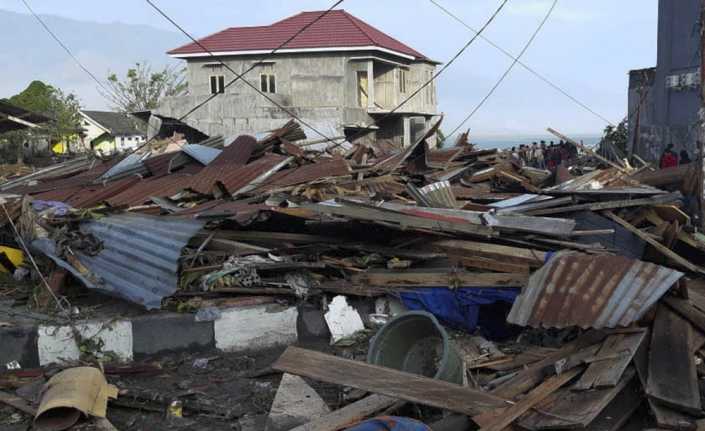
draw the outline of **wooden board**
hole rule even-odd
[[[481,431],[502,431],[512,423],[520,416],[545,399],[550,395],[582,372],[581,368],[576,368],[565,373],[547,379],[518,402],[510,407],[496,411],[485,412],[472,418],[481,427]]]
[[[681,429],[686,430],[695,428],[695,418],[689,416],[684,413],[679,412],[664,406],[651,397],[647,397],[647,402],[652,413],[653,414],[658,426],[667,429]],[[645,388],[648,382],[649,343],[649,342],[642,343],[642,344],[633,358],[633,362],[642,387]]]
[[[13,394],[2,391],[0,391],[0,402],[11,406],[19,410],[32,416],[36,416],[36,409],[32,406],[26,401],[18,397]]]
[[[620,392],[617,396],[586,429],[586,431],[617,431],[623,429],[623,427],[644,401],[644,397],[638,379],[634,379],[622,392]]]
[[[461,386],[388,368],[378,366],[290,346],[274,364],[273,369],[330,383],[348,386],[412,402],[474,416],[488,410],[504,407],[508,404],[502,398]]]
[[[660,195],[648,198],[621,200],[598,202],[574,205],[570,206],[544,209],[530,211],[525,214],[535,216],[546,215],[550,215],[562,213],[582,211],[595,211],[608,210],[631,207],[635,207],[666,203],[670,203],[678,200],[681,195],[679,193]]]
[[[480,288],[495,287],[522,287],[526,285],[529,277],[528,273],[519,274],[499,273],[487,273],[417,270],[404,270],[400,271],[390,270],[373,270],[354,274],[350,278],[354,285],[367,285],[380,288],[389,287],[476,287]]]
[[[666,296],[661,300],[667,305],[681,316],[688,320],[691,324],[701,332],[705,332],[705,313],[702,312],[697,308],[688,300],[678,298],[671,296]]]
[[[705,269],[702,268],[692,263],[655,240],[648,235],[615,214],[606,210],[605,215],[626,229],[633,233],[652,246],[658,251],[676,263],[689,271],[705,274]]]
[[[329,413],[308,423],[292,429],[291,431],[336,431],[342,429],[346,426],[360,421],[379,412],[388,408],[396,403],[396,399],[377,394],[373,394],[364,398],[335,411]]]
[[[646,330],[640,331],[642,332],[629,334],[614,334],[607,337],[596,355],[596,361],[592,361],[589,367],[574,386],[575,390],[588,390],[594,388],[611,387],[617,385],[622,375],[631,361],[637,350],[645,338]]]
[[[469,241],[453,240],[446,240],[444,241],[437,241],[431,245],[435,248],[440,249],[453,254],[457,254],[477,256],[493,259],[497,259],[505,262],[526,265],[537,268],[544,264],[546,256],[546,252],[532,249]]]
[[[683,412],[698,415],[702,410],[696,369],[692,346],[694,339],[693,329],[689,322],[667,307],[660,306],[652,327],[651,341],[649,354],[648,379],[645,390],[648,395],[668,406]]]
[[[467,268],[472,268],[482,270],[487,270],[504,273],[513,273],[517,274],[524,273],[529,273],[530,269],[528,265],[503,262],[499,260],[485,258],[477,256],[469,257],[453,255],[448,254],[448,257],[451,263]]]
[[[582,350],[602,341],[606,336],[600,332],[592,331],[585,334],[577,340],[566,345],[559,350],[543,359],[528,366],[512,378],[491,391],[489,393],[505,399],[511,399],[529,390],[544,380],[547,368],[553,368],[556,362],[566,358]]]
[[[536,406],[534,411],[526,413],[518,422],[520,426],[529,430],[567,428],[583,428],[591,424],[612,401],[633,379],[635,375],[633,368],[629,368],[618,385],[614,387],[587,391],[575,391],[570,387],[565,387],[554,393]]]

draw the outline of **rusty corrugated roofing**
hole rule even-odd
[[[322,178],[346,176],[352,173],[348,164],[343,158],[333,158],[329,160],[322,160],[312,164],[305,165],[295,168],[283,170],[275,174],[264,184],[262,188],[283,187],[296,185],[311,182]]]
[[[206,167],[200,171],[198,176],[190,183],[190,188],[200,193],[206,194],[210,194],[216,182],[231,175],[233,170],[236,170],[247,163],[257,145],[257,141],[254,137],[246,135],[242,135],[228,146]]]
[[[273,154],[268,154],[259,159],[246,165],[237,168],[224,170],[216,180],[231,194],[235,194],[244,192],[246,187],[252,186],[255,180],[267,181],[265,176],[274,174],[278,170],[284,167],[292,158]]]
[[[149,201],[151,197],[169,197],[185,189],[193,180],[194,176],[183,174],[173,174],[162,177],[145,179],[139,182],[123,192],[107,199],[107,202],[112,206],[116,206],[127,205],[134,206],[143,204]]]
[[[637,320],[672,287],[675,282],[683,276],[681,272],[661,266],[620,256],[603,255],[599,256],[574,253],[566,253],[555,256],[531,276],[528,284],[515,301],[507,319],[511,323],[523,326],[563,328],[573,326],[584,328],[603,328],[626,327]]]
[[[132,176],[104,184],[92,185],[78,188],[80,190],[64,202],[75,208],[92,208],[114,196],[123,192],[131,187],[140,181],[139,176]]]

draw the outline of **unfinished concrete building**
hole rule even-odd
[[[230,136],[267,131],[281,126],[291,115],[257,93],[256,88],[329,137],[351,136],[361,129],[371,129],[369,136],[377,140],[386,139],[398,145],[409,145],[437,112],[437,97],[435,83],[428,86],[392,115],[388,113],[433,76],[438,63],[343,10],[334,10],[321,17],[325,12],[303,12],[267,26],[229,28],[169,52],[170,56],[187,61],[189,91],[187,95],[167,99],[155,113],[163,117],[178,118],[211,96],[218,95],[203,107],[189,115],[184,122],[206,134]],[[258,65],[245,75],[249,85],[241,81],[228,85],[236,77],[230,69],[241,75],[254,65]],[[272,51],[307,26],[305,30],[271,56]],[[324,138],[315,131],[305,128],[310,140]]]

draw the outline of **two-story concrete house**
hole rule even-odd
[[[164,117],[178,118],[212,95],[217,94],[210,102],[187,117],[186,123],[206,134],[230,136],[245,133],[251,134],[279,127],[290,118],[289,114],[273,104],[251,87],[240,81],[228,86],[235,76],[221,61],[240,74],[259,64],[244,76],[250,84],[330,137],[351,136],[366,128],[372,129],[370,136],[377,139],[389,139],[400,145],[410,143],[437,112],[437,99],[435,83],[428,86],[396,112],[379,121],[389,112],[433,76],[438,63],[343,10],[334,10],[322,17],[323,12],[304,12],[266,26],[241,27],[229,28],[199,40],[199,44],[193,43],[169,51],[169,56],[187,61],[189,95],[167,99],[155,113]],[[305,30],[271,56],[270,52],[307,26]],[[308,138],[314,140],[323,138],[305,127]]]

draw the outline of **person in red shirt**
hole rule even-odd
[[[669,144],[666,149],[663,153],[660,159],[660,165],[659,163],[661,169],[669,168],[678,166],[678,157],[673,150],[673,144]]]

